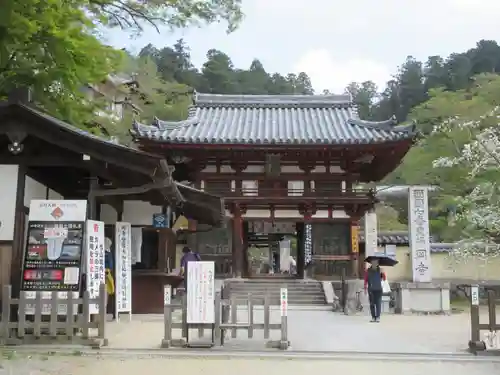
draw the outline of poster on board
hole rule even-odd
[[[187,324],[215,324],[215,300],[214,261],[197,261],[195,262],[189,262],[187,269]]]
[[[131,249],[131,224],[124,222],[117,222],[115,226],[115,265],[115,278],[116,282],[115,295],[115,300],[117,316],[121,313],[128,313],[131,319],[132,303],[132,290]]]
[[[86,286],[90,299],[95,299],[99,297],[99,291],[100,285],[105,283],[105,246],[104,242],[105,238],[104,233],[104,222],[91,220],[87,220],[86,225],[85,236],[86,250],[85,248],[86,260]],[[95,304],[90,304],[89,310],[91,314],[99,314],[99,306],[96,302]]]
[[[82,256],[84,232],[84,225],[86,217],[86,201],[64,200],[31,200],[27,228],[27,237],[22,272],[21,290],[26,292],[26,299],[36,299],[36,292],[42,292],[42,299],[50,299],[53,291],[58,291],[58,298],[65,299],[70,291],[75,299],[79,296],[82,267]],[[50,314],[51,309],[50,304],[42,304],[42,311],[44,315]],[[25,311],[26,314],[34,314],[34,304],[28,304]],[[67,305],[58,305],[58,314],[66,314]],[[77,304],[73,310],[77,314]]]

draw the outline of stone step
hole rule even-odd
[[[279,292],[281,288],[281,287],[266,288],[254,287],[250,288],[238,287],[229,287],[229,289],[228,290],[237,292],[240,291],[255,291],[259,292],[264,291],[274,291]],[[286,288],[289,292],[294,291],[292,292],[303,293],[320,293],[322,292],[322,288],[290,288],[288,287]]]
[[[325,304],[325,299],[321,297],[316,297],[314,298],[288,298],[289,303],[299,302],[308,303],[318,303]],[[269,298],[269,303],[274,304],[279,304],[280,298],[278,297],[274,297],[276,298]],[[247,296],[232,296],[238,301],[248,301]],[[256,297],[252,297],[252,300],[257,301],[259,301],[259,305],[263,299],[263,296],[262,298]]]
[[[323,291],[322,284],[318,282],[308,282],[293,280],[238,280],[234,281],[230,281],[226,283],[230,295],[240,301],[244,301],[248,299],[249,293],[253,299],[263,299],[265,295],[269,297],[269,302],[273,305],[279,304],[280,298],[280,289],[285,286],[288,290],[288,303],[291,305],[311,305],[318,306],[325,305],[326,303]]]
[[[281,291],[277,290],[270,291],[268,290],[242,290],[234,291],[236,290],[231,290],[230,289],[229,294],[236,295],[234,294],[243,295],[249,295],[247,294],[256,295],[262,295],[279,296]],[[310,296],[319,295],[323,296],[325,294],[321,291],[319,291],[312,293],[307,293],[295,291],[288,291],[288,295],[291,296]]]

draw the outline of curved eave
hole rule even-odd
[[[239,147],[260,146],[264,147],[275,146],[293,146],[312,147],[319,146],[323,147],[328,146],[364,146],[390,144],[407,141],[412,142],[416,135],[407,133],[395,134],[389,138],[385,137],[361,138],[363,139],[354,138],[334,140],[326,139],[297,139],[259,140],[249,140],[243,141],[236,139],[219,139],[191,138],[187,140],[182,138],[171,138],[162,134],[156,129],[147,134],[133,130],[130,133],[139,145],[153,144],[155,143],[176,146],[184,146],[187,148],[194,148],[201,146],[208,146],[228,148],[229,147]]]
[[[359,173],[361,182],[376,182],[381,180],[390,173],[394,171],[399,165],[412,146],[416,135],[412,138],[409,138],[398,143],[394,148],[390,150],[381,147],[379,151],[374,154],[375,157],[371,163],[360,165],[360,168],[355,172]]]

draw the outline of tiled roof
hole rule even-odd
[[[415,126],[395,126],[395,119],[379,122],[370,122],[360,120],[355,107],[349,95],[221,95],[196,93],[186,121],[172,122],[156,120],[150,126],[135,122],[131,133],[136,139],[144,138],[166,143],[253,144],[333,144],[338,145],[379,143],[413,138],[415,134]]]
[[[408,246],[410,241],[408,232],[378,232],[378,245],[399,245]],[[437,243],[435,237],[434,239],[431,235],[430,240],[430,248],[432,253],[450,252],[453,248],[454,245],[450,243]],[[359,240],[362,244],[365,242],[364,233],[361,231],[359,235]]]

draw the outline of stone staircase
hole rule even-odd
[[[273,305],[279,305],[280,297],[280,289],[285,286],[288,290],[288,305],[317,306],[322,306],[326,305],[325,297],[322,285],[322,283],[315,280],[272,279],[230,279],[225,281],[225,284],[230,296],[236,297],[237,300],[246,300],[249,294],[258,298],[263,298],[267,293],[270,297],[270,303]]]

